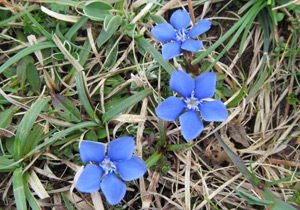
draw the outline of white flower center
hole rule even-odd
[[[187,37],[186,30],[184,29],[180,29],[182,30],[178,30],[176,34],[176,38],[178,42],[179,41],[184,42],[185,41]]]
[[[114,162],[109,159],[111,158],[105,157],[103,161],[100,164],[100,168],[101,166],[104,171],[106,176],[109,173],[116,172],[117,168],[115,163]]]
[[[199,110],[199,109],[198,105],[202,102],[200,100],[195,97],[194,96],[194,92],[192,92],[191,97],[186,99],[186,100],[183,101],[187,104],[186,105],[187,109],[192,110],[190,109],[195,110]]]

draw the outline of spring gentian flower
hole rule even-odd
[[[198,115],[197,111],[200,111],[202,119],[206,121],[213,121],[220,122],[225,121],[228,117],[228,112],[225,105],[219,100],[206,100],[209,98],[213,97],[216,86],[216,74],[212,72],[203,73],[195,78],[195,80],[188,74],[181,70],[176,70],[171,74],[170,85],[170,89],[180,94],[184,98],[182,99],[173,96],[169,97],[159,105],[156,109],[157,116],[166,121],[175,121],[179,117],[182,133],[185,140],[189,141],[197,137],[202,131],[204,127]],[[181,114],[185,110],[187,111],[181,115]]]
[[[106,157],[105,154],[105,144],[89,141],[82,141],[79,150],[82,162],[93,162],[86,165],[83,171],[78,178],[76,187],[79,191],[88,193],[95,192],[101,189],[106,199],[111,205],[115,205],[121,201],[124,198],[126,190],[126,185],[114,174],[118,174],[124,181],[131,181],[140,178],[146,171],[146,164],[138,157],[133,155],[134,147],[134,141],[133,137],[121,137],[110,142],[108,146],[108,152]]]
[[[165,60],[167,60],[180,55],[180,50],[182,49],[193,52],[196,52],[202,49],[203,43],[200,41],[188,38],[189,37],[195,38],[210,29],[211,23],[209,20],[203,19],[198,22],[193,28],[187,31],[187,27],[190,25],[191,19],[188,12],[180,9],[175,11],[172,15],[170,19],[171,24],[167,23],[162,23],[155,26],[151,31],[157,40],[163,43],[169,42],[163,45],[162,50],[162,55]]]

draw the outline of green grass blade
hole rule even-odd
[[[65,35],[65,37],[67,40],[71,40],[72,36],[77,32],[88,19],[88,17],[84,16],[82,16],[68,31]]]
[[[25,15],[26,14],[25,10],[24,12],[21,12],[7,19],[0,22],[0,27],[4,26],[4,25],[17,19]],[[29,7],[27,10],[27,12],[30,12],[35,10],[39,10],[40,8],[41,7],[34,5],[36,6]]]
[[[33,45],[22,50],[16,54],[4,63],[0,68],[0,73],[4,72],[4,71],[12,65],[16,63],[22,58],[36,51],[44,49],[56,47],[56,46],[54,43],[50,42],[44,42]]]
[[[171,75],[173,71],[173,69],[163,58],[161,54],[162,53],[159,53],[155,47],[148,42],[145,38],[141,37],[142,38],[137,38],[136,40],[139,46],[148,52],[163,68]]]
[[[22,167],[18,167],[20,168],[15,169],[13,173],[13,189],[14,197],[16,204],[18,210],[27,210],[26,200],[25,195],[23,181],[22,171]]]
[[[144,99],[144,98],[152,93],[152,90],[150,89],[146,89],[144,90],[139,92],[127,98],[109,110],[108,112],[104,113],[102,118],[103,122],[104,123],[111,119],[115,116],[131,106],[134,105],[140,101]]]
[[[244,17],[246,16],[247,18],[242,24],[239,28],[235,33],[231,40],[230,40],[226,46],[218,56],[215,60],[206,70],[207,71],[208,71],[218,62],[220,58],[222,58],[225,53],[232,47],[238,38],[239,36],[246,27],[248,28],[249,25],[251,25],[259,11],[266,5],[264,4],[262,5],[258,4],[254,6]],[[255,7],[258,5],[260,5],[260,7]],[[193,60],[192,63],[194,62]]]
[[[18,166],[17,165],[11,166],[9,166],[13,164],[13,162],[8,159],[1,156],[0,157],[0,172],[11,172],[15,170]]]
[[[38,30],[50,41],[52,41],[52,36],[49,32],[44,29],[44,27],[39,24],[39,22],[34,19],[28,11],[24,9],[24,11],[28,17],[33,23]]]
[[[99,124],[95,122],[88,121],[86,122],[79,123],[73,126],[61,131],[62,132],[57,133],[46,141],[39,145],[29,152],[26,156],[27,157],[31,156],[33,153],[39,150],[41,150],[48,146],[52,144],[57,140],[62,138],[76,130],[91,127],[95,127],[99,126]]]
[[[235,23],[233,27],[229,30],[208,49],[195,59],[192,62],[193,65],[199,62],[205,57],[213,51],[227,40],[235,31],[240,30],[239,34],[240,33],[241,33],[243,29],[247,24],[249,21],[249,17],[250,15],[253,16],[252,12],[253,13],[257,13],[259,12],[259,8],[261,5],[261,1],[260,1],[250,9],[237,23]],[[238,36],[238,35],[235,34],[235,39],[233,38],[230,40],[235,42]],[[243,23],[244,27],[240,27]]]
[[[35,102],[31,107],[29,111],[27,111],[19,125],[19,126],[16,133],[15,140],[15,159],[18,160],[22,158],[23,157],[25,148],[29,140],[28,137],[30,136],[31,130],[39,114],[44,107],[49,102],[50,98],[45,98],[47,99],[40,99]]]
[[[96,113],[96,111],[92,106],[90,102],[87,90],[85,86],[84,77],[83,72],[78,72],[76,76],[76,86],[80,100],[84,108],[87,113],[94,121],[99,122],[100,122],[100,120]]]
[[[24,184],[24,190],[26,198],[32,210],[42,210],[38,203],[37,202],[35,198],[32,194],[27,185],[28,184]]]
[[[73,210],[73,208],[70,202],[67,197],[64,193],[61,193],[61,195],[65,204],[65,206],[66,206],[68,210]]]

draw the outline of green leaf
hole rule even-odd
[[[98,127],[99,125],[99,124],[95,122],[88,121],[86,122],[79,123],[75,125],[57,133],[50,138],[46,141],[36,147],[27,154],[27,156],[31,156],[32,154],[38,150],[41,150],[45,148],[53,143],[57,140],[62,138],[78,129],[82,129],[88,127]]]
[[[84,108],[87,113],[94,121],[99,122],[100,122],[100,120],[92,106],[89,99],[89,94],[86,88],[84,80],[84,72],[78,72],[76,76],[76,87],[78,92],[79,98]]]
[[[140,101],[144,99],[144,98],[152,93],[152,90],[150,89],[146,89],[144,90],[139,92],[135,94],[124,100],[112,108],[107,112],[104,113],[102,118],[103,122],[104,123],[111,119],[115,116],[131,106],[134,105]]]
[[[162,152],[161,151],[157,151],[151,155],[145,162],[146,167],[149,168],[155,164],[162,156]]]
[[[161,53],[158,52],[155,47],[151,44],[143,37],[136,39],[137,43],[139,46],[140,47],[149,53],[162,67],[163,68],[171,75],[173,71],[172,67],[164,60],[161,54]]]
[[[108,42],[106,49],[105,56],[106,54],[105,67],[107,68],[111,68],[115,63],[117,59],[118,52],[119,46],[117,43],[115,47],[116,40],[117,42],[117,37],[115,36],[112,37],[114,38],[111,38]]]
[[[51,95],[52,101],[52,103],[55,108],[62,111],[58,113],[62,118],[69,122],[80,122],[81,120],[81,118],[80,113],[76,107],[70,100],[63,96],[57,94],[53,94]]]
[[[27,207],[25,195],[23,181],[22,171],[22,167],[18,167],[18,168],[14,170],[13,175],[13,189],[14,197],[16,204],[18,210],[27,210]]]
[[[37,91],[39,88],[40,84],[40,80],[39,75],[36,68],[33,63],[29,63],[28,68],[27,66],[26,76],[27,74],[27,79],[32,88],[33,91]]]
[[[254,19],[260,10],[265,7],[266,4],[261,1],[258,1],[238,22],[234,24],[234,26],[229,29],[223,36],[208,49],[204,52],[202,53],[195,59],[192,62],[193,65],[199,62],[205,57],[213,51],[222,44],[230,37],[231,37],[231,39],[226,46],[215,60],[209,67],[207,70],[208,71],[212,68],[219,59],[224,55],[226,51],[230,49],[234,43],[235,43],[239,36],[245,28],[246,27],[250,24],[252,24],[253,19]]]
[[[64,60],[65,58],[64,54],[62,53],[55,53],[51,55],[54,59],[59,60]]]
[[[107,24],[107,30],[105,30],[105,27],[102,29],[100,34],[98,38],[97,44],[99,48],[114,34],[119,27],[122,21],[121,17],[118,14],[117,16],[113,16],[110,20],[109,18],[105,19],[104,23],[109,20],[109,22]],[[112,16],[108,16],[106,17],[110,17]]]
[[[32,194],[27,185],[27,184],[22,185],[24,186],[24,190],[26,198],[32,210],[42,210],[40,206],[37,202],[35,198]]]
[[[15,151],[14,155],[16,160],[18,160],[22,158],[24,153],[24,149],[29,140],[28,138],[31,132],[31,130],[39,114],[48,102],[50,99],[50,97],[45,99],[40,99],[36,101],[26,113],[20,123],[16,133],[15,140],[15,146],[14,144]]]
[[[27,71],[29,64],[33,64],[34,61],[32,57],[30,56],[25,56],[27,57],[23,57],[20,62],[19,62],[17,66],[17,70],[16,72],[18,77],[21,81],[21,85],[23,86],[25,82],[27,75]]]
[[[271,201],[265,200],[257,198],[243,191],[236,189],[236,192],[243,198],[249,202],[253,204],[260,205],[271,205],[275,202]]]
[[[285,15],[283,14],[285,13],[281,13],[279,12],[275,15],[277,16],[277,20],[278,22],[282,21]]]
[[[83,12],[83,13],[91,19],[94,20],[104,20],[107,15],[110,15],[110,11],[113,7],[109,4],[103,1],[99,0],[91,0],[93,1],[89,1],[84,5]]]
[[[163,23],[167,23],[167,22],[162,16],[158,15],[153,15],[151,18],[154,22],[158,24]]]
[[[11,124],[13,113],[14,110],[11,108],[9,109],[7,109],[1,112],[0,115],[0,128],[5,128],[9,126]]]
[[[228,103],[226,107],[228,108],[237,106],[243,98],[243,97],[245,94],[245,86],[243,85],[241,89],[240,90],[240,91],[236,97],[229,103]]]
[[[8,159],[1,156],[0,157],[0,172],[9,172],[14,171],[17,167],[18,169],[18,165],[10,166],[11,165],[14,163],[15,162],[13,162]],[[8,167],[9,166],[11,167]]]
[[[27,143],[24,148],[24,155],[25,155],[30,152],[33,148],[35,148],[38,143],[39,140],[41,136],[43,131],[43,127],[36,125],[35,124],[29,135]]]
[[[64,193],[61,193],[61,195],[65,204],[65,206],[66,206],[68,210],[73,210],[73,208],[70,202],[67,197]]]
[[[42,42],[35,45],[33,45],[22,50],[6,61],[0,68],[0,74],[12,65],[16,63],[22,58],[36,51],[49,48],[56,47],[56,46],[54,43],[50,42]]]
[[[275,198],[273,199],[275,203],[274,205],[269,208],[272,210],[298,210],[289,204],[287,203],[286,203],[283,201],[279,199]]]
[[[68,30],[69,31],[65,34],[65,38],[68,40],[72,40],[71,39],[76,32],[81,28],[83,24],[87,22],[88,18],[89,17],[83,16]],[[77,1],[76,4],[78,5]]]

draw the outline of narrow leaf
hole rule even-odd
[[[0,172],[11,172],[15,170],[18,166],[9,166],[13,164],[13,162],[8,159],[1,156],[0,157]]]
[[[144,90],[139,92],[135,94],[124,100],[109,110],[108,112],[104,113],[102,119],[104,123],[111,119],[115,116],[131,106],[134,105],[140,101],[144,99],[144,98],[152,93],[152,90],[150,89],[146,89]]]
[[[13,113],[14,110],[11,108],[5,110],[1,112],[0,113],[0,128],[5,128],[9,126],[11,124]]]
[[[65,204],[65,206],[66,206],[68,210],[73,210],[73,208],[70,202],[67,197],[64,193],[61,193],[61,195]]]
[[[31,86],[33,91],[37,91],[39,89],[40,83],[39,75],[36,68],[33,63],[29,63],[29,65],[28,65],[26,73],[28,81]]]
[[[260,205],[271,205],[275,202],[270,201],[257,198],[243,191],[236,189],[236,192],[243,198],[249,202],[253,204]]]
[[[122,20],[120,16],[113,16],[110,20],[108,24],[107,25],[107,30],[105,30],[105,28],[102,29],[98,38],[97,44],[99,48],[114,34],[119,27],[122,21]]]
[[[18,167],[18,168],[14,170],[13,175],[13,189],[14,197],[16,204],[18,210],[27,210],[27,207],[25,195],[23,183],[22,168],[23,167]]]
[[[32,210],[42,210],[40,206],[37,202],[35,198],[32,194],[27,185],[24,185],[24,190],[26,198]]]
[[[100,120],[98,116],[97,117],[96,112],[92,106],[90,102],[91,101],[87,90],[85,85],[84,78],[84,72],[78,72],[76,76],[76,85],[79,97],[82,104],[84,108],[87,113],[94,121],[99,122],[100,122]]]
[[[59,114],[62,118],[69,122],[80,122],[81,120],[81,118],[80,113],[76,107],[70,100],[63,96],[57,94],[53,94],[51,95],[52,101],[52,103],[55,108],[61,111]]]
[[[44,99],[40,99],[35,102],[31,107],[29,111],[27,111],[20,123],[15,137],[15,159],[18,160],[23,157],[25,146],[28,142],[28,138],[31,132],[31,130],[39,114],[44,107],[48,102],[51,98],[48,98]]]
[[[164,60],[161,54],[161,53],[158,52],[155,47],[148,42],[145,38],[141,37],[136,39],[138,45],[150,54],[165,70],[171,75],[173,71],[172,67]]]
[[[54,43],[50,42],[42,42],[35,45],[33,45],[22,50],[6,61],[0,68],[0,74],[12,65],[16,63],[22,58],[36,51],[44,49],[56,47],[56,46]]]

